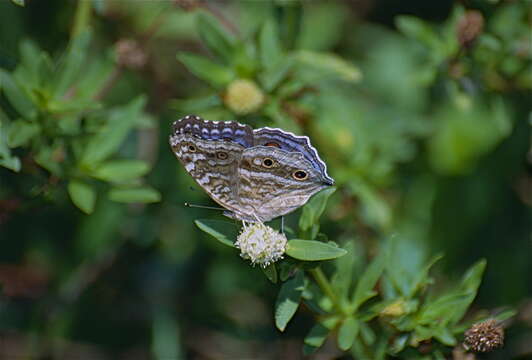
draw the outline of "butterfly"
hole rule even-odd
[[[203,188],[212,199],[227,210],[224,214],[229,217],[248,222],[265,222],[289,213],[304,205],[312,195],[327,187],[334,185],[334,180],[328,175],[326,166],[306,136],[298,136],[280,129],[266,127],[254,129],[247,125],[232,121],[219,122],[206,120],[194,115],[188,115],[174,122],[169,140],[173,152],[199,186]]]

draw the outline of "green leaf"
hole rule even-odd
[[[109,191],[109,199],[116,202],[133,203],[151,203],[158,202],[162,199],[160,193],[156,190],[150,187],[146,186],[136,187],[114,188]]]
[[[9,147],[15,147],[27,145],[28,142],[40,132],[40,127],[37,123],[32,123],[22,120],[17,120],[12,122],[9,128],[8,133],[7,139]]]
[[[67,79],[63,80],[66,83],[73,80],[67,87],[70,92],[63,94],[59,93],[54,98],[50,106],[62,112],[68,109],[73,109],[72,111],[83,106],[90,108],[94,108],[100,106],[99,102],[94,100],[103,88],[108,85],[108,81],[114,76],[113,73],[116,68],[115,60],[110,52],[106,52],[98,56],[91,56],[82,63],[82,71],[72,80]],[[63,67],[66,65],[64,62],[59,65]],[[63,75],[67,77],[60,72],[56,77]],[[82,39],[76,39],[77,42]]]
[[[37,152],[34,156],[35,162],[48,171],[54,175],[58,177],[62,177],[63,170],[60,161],[58,161],[58,155],[64,152],[64,144],[62,140],[56,139],[52,145],[48,146],[42,146],[38,148]]]
[[[200,113],[208,109],[222,105],[221,97],[217,94],[213,94],[203,97],[182,99],[170,101],[170,107],[176,110],[181,113],[185,114],[189,114]]]
[[[281,62],[283,58],[283,53],[279,39],[277,24],[274,20],[269,18],[263,25],[259,35],[260,57],[262,66],[267,69],[271,68]]]
[[[396,25],[402,33],[411,38],[419,41],[425,45],[432,50],[440,50],[443,44],[443,39],[440,39],[433,29],[428,25],[428,23],[414,16],[405,15],[401,15],[396,17]]]
[[[149,170],[149,166],[145,161],[137,160],[124,159],[122,160],[112,160],[103,163],[95,169],[91,174],[94,177],[105,181],[117,183],[130,181],[138,178],[146,174]]]
[[[386,228],[390,226],[392,217],[390,205],[383,197],[373,186],[366,182],[358,179],[353,179],[349,184],[354,194],[360,199],[360,203],[362,210],[362,216],[365,222],[373,226],[381,228]]]
[[[402,334],[398,336],[397,336],[390,345],[389,349],[392,354],[396,354],[400,352],[407,346],[410,335],[411,334]]]
[[[482,280],[482,276],[485,270],[487,263],[485,259],[482,259],[469,268],[465,275],[463,277],[459,288],[457,292],[462,294],[466,297],[455,306],[449,314],[449,321],[453,324],[457,323],[464,315],[476,296]]]
[[[217,19],[210,15],[202,12],[197,15],[197,30],[199,35],[206,47],[222,60],[226,63],[229,63],[234,52],[234,40],[219,24]]]
[[[469,305],[470,296],[463,294],[447,294],[425,303],[418,316],[418,323],[424,325],[431,325],[437,323],[449,323],[454,318],[457,310],[461,315],[464,304]]]
[[[53,98],[62,97],[69,88],[74,85],[76,79],[80,77],[84,73],[82,69],[89,56],[88,49],[91,38],[91,31],[87,29],[78,34],[80,35],[74,37],[67,50],[63,60],[59,65],[57,72],[57,78],[54,84]]]
[[[21,163],[19,158],[15,157],[4,157],[0,156],[0,166],[2,166],[16,172],[19,172],[21,168]]]
[[[2,90],[8,100],[15,110],[25,119],[34,119],[37,115],[37,109],[35,105],[29,97],[15,81],[11,75],[7,72],[3,70],[0,70],[0,82],[1,86],[0,90]]]
[[[290,259],[287,259],[287,260],[280,263],[279,266],[279,277],[282,282],[286,281],[291,275],[295,272],[296,266]]]
[[[487,263],[485,259],[482,259],[469,268],[463,277],[461,283],[460,287],[464,292],[468,293],[472,293],[476,294],[482,280],[482,276],[485,270]]]
[[[284,331],[288,323],[292,318],[297,310],[301,299],[301,295],[304,289],[304,275],[302,271],[298,271],[292,279],[290,279],[283,284],[278,295],[275,307],[275,322],[276,326],[280,331]]]
[[[303,208],[302,214],[299,220],[299,225],[300,229],[304,231],[309,229],[312,225],[318,222],[319,218],[322,214],[325,209],[328,198],[335,192],[336,188],[335,187],[331,187],[323,190],[318,193],[311,198]]]
[[[19,64],[13,74],[13,76],[18,84],[20,84],[27,90],[42,92],[46,93],[46,89],[50,86],[53,72],[54,65],[48,54],[38,48],[36,44],[31,41],[25,40],[20,43],[19,49],[20,59]]]
[[[182,338],[179,330],[179,325],[174,315],[171,310],[171,306],[166,306],[163,304],[159,304],[158,306],[154,306],[154,310],[152,316],[152,346],[151,350],[155,360],[174,359],[181,359],[185,358],[183,351],[183,345],[179,340]]]
[[[447,322],[451,324],[456,324],[464,315],[476,296],[486,265],[486,260],[482,259],[469,268],[465,275],[463,277],[461,283],[457,289],[450,293],[442,296],[428,306],[422,314],[430,319],[439,318],[444,315]]]
[[[345,255],[348,251],[328,243],[318,242],[320,241],[306,240],[293,239],[288,242],[286,248],[286,254],[296,259],[308,261],[316,261],[334,259]]]
[[[456,344],[456,339],[450,330],[445,326],[437,326],[433,331],[433,336],[440,342],[445,345],[450,346],[455,346]]]
[[[453,102],[444,105],[434,111],[432,115],[437,125],[429,145],[429,158],[435,170],[442,173],[455,175],[470,172],[482,155],[488,153],[503,139],[509,135],[512,127],[511,114],[500,98],[495,98],[488,104],[480,101],[474,97],[455,91]]]
[[[101,162],[117,151],[120,146],[125,139],[129,132],[135,125],[138,117],[142,115],[141,113],[146,101],[145,97],[141,95],[124,106],[117,107],[105,113],[107,116],[106,124],[96,134],[90,138],[88,143],[81,158],[81,164],[92,171]]]
[[[280,84],[282,80],[286,78],[295,65],[294,57],[290,56],[284,56],[282,60],[268,68],[259,74],[259,79],[261,84],[266,91],[272,91]]]
[[[320,1],[312,3],[312,6],[304,6],[301,28],[298,32],[296,48],[321,51],[335,48],[340,44],[351,16],[348,3],[341,1]]]
[[[234,224],[226,221],[214,220],[203,219],[201,220],[195,220],[194,222],[197,227],[201,230],[210,235],[219,241],[223,244],[234,248],[234,242],[238,235],[238,230]]]
[[[317,347],[314,347],[310,345],[304,343],[302,348],[302,352],[304,356],[309,356],[315,353],[318,349]]]
[[[507,309],[509,310],[504,310],[504,311],[494,316],[493,319],[500,321],[503,321],[515,316],[515,315],[519,312],[514,309]]]
[[[73,203],[81,210],[87,214],[91,214],[93,212],[96,200],[96,192],[93,187],[83,182],[76,180],[71,180],[68,185],[67,189],[70,197]]]
[[[316,323],[311,329],[307,335],[304,339],[304,343],[313,347],[318,348],[322,346],[331,331],[326,327],[320,323]]]
[[[7,118],[0,108],[0,166],[2,166],[16,172],[20,171],[21,167],[21,163],[19,158],[12,156],[8,144],[6,131],[4,129],[6,125],[5,124]]]
[[[263,272],[270,281],[275,284],[278,280],[278,276],[275,264],[273,263],[271,264],[265,268],[261,268]]]
[[[204,57],[184,52],[182,52],[177,55],[178,60],[182,62],[187,68],[191,72],[199,78],[217,88],[221,88],[227,86],[235,77],[234,72],[230,69],[217,64]]]
[[[341,350],[345,351],[349,350],[352,346],[354,341],[358,334],[360,326],[358,321],[353,317],[347,317],[342,323],[339,329],[337,343],[338,341],[338,346]]]
[[[331,283],[334,289],[337,293],[340,298],[345,299],[347,298],[353,278],[354,274],[355,262],[361,256],[355,253],[355,248],[354,241],[350,240],[345,242],[342,246],[347,251],[347,255],[339,258],[335,260],[335,266],[336,270],[333,276],[332,275]]]
[[[431,259],[417,274],[411,284],[410,289],[407,296],[412,297],[416,294],[416,292],[422,289],[426,285],[430,282],[429,276],[429,271],[435,263],[437,263],[443,256],[442,254],[438,254]]]
[[[231,66],[239,78],[253,78],[255,75],[260,65],[256,55],[257,50],[254,42],[243,42],[238,45],[235,50],[235,54]]]
[[[25,0],[10,0],[15,4],[23,7],[25,4]]]
[[[366,345],[371,346],[376,341],[376,337],[375,333],[369,325],[362,320],[360,323],[360,333],[363,340]]]
[[[301,74],[308,82],[318,82],[330,77],[351,83],[357,83],[361,81],[362,77],[362,73],[358,67],[339,56],[331,53],[315,52],[303,50],[297,53],[297,59],[300,66]]]
[[[384,252],[381,252],[372,262],[367,268],[358,281],[355,290],[353,297],[352,308],[356,311],[359,307],[362,304],[369,299],[377,294],[373,289],[383,272],[385,265],[385,258]]]

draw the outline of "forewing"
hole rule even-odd
[[[198,184],[201,187],[205,190],[214,201],[231,211],[238,210],[237,190],[237,174],[238,166],[244,147],[238,143],[220,140],[204,140],[188,133],[178,134],[170,135],[170,144],[174,153],[186,170]]]

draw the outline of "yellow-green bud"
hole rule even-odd
[[[253,81],[245,79],[238,79],[230,83],[228,87],[227,87],[224,99],[225,105],[236,114],[243,115],[251,113],[257,110],[262,106],[265,97],[261,89]]]
[[[385,316],[396,317],[404,315],[406,312],[404,301],[401,299],[398,300],[386,306],[380,313],[381,316]]]

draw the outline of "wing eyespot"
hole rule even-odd
[[[197,150],[196,146],[195,146],[191,144],[187,146],[189,147],[188,148],[189,152],[196,152]]]
[[[225,160],[229,157],[228,156],[227,152],[222,151],[218,151],[217,153],[216,151],[216,157],[221,160]]]
[[[308,178],[308,173],[305,171],[301,170],[297,170],[292,173],[292,177],[296,180],[300,181],[304,180]]]
[[[273,167],[274,163],[274,161],[270,158],[264,158],[262,161],[262,165],[267,168],[269,168]]]

